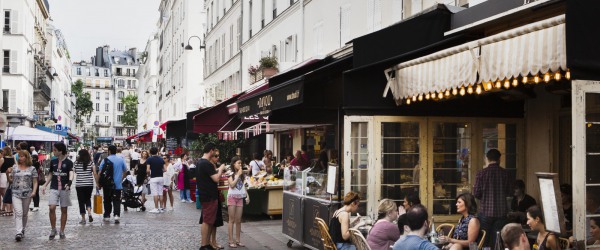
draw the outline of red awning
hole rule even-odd
[[[170,121],[167,121],[163,123],[158,127],[164,131],[166,131],[166,127],[169,122]]]
[[[217,133],[234,115],[229,115],[227,108],[228,105],[236,101],[240,95],[236,95],[194,116],[193,119],[194,123],[193,130],[194,133]]]

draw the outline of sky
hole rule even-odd
[[[149,37],[157,30],[156,26],[159,16],[158,11],[160,0],[49,0],[50,16],[55,27],[60,29],[65,38],[72,62],[77,62],[83,60],[90,61],[91,57],[95,55],[95,49],[100,46],[109,45],[111,49],[123,50],[136,47],[139,52],[143,51]]]

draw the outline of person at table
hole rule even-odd
[[[527,209],[527,225],[534,231],[538,231],[538,234],[535,243],[538,247],[537,250],[553,249],[551,250],[561,249],[558,241],[558,236],[553,233],[546,230],[544,217],[542,212],[539,206],[535,205]]]
[[[560,187],[561,197],[561,201],[565,218],[565,226],[568,233],[572,233],[573,210],[572,203],[572,189],[571,185],[567,184],[561,184]]]
[[[479,239],[480,225],[480,221],[476,216],[478,208],[475,198],[471,193],[462,193],[456,199],[456,203],[457,213],[461,214],[462,216],[455,228],[452,238],[445,236],[440,236],[440,241],[450,243],[443,248],[445,249],[458,249],[469,248],[469,243],[475,242]]]
[[[528,239],[521,225],[517,223],[510,223],[505,225],[501,231],[501,237],[503,241],[506,248],[510,250],[529,250],[530,248]]]
[[[407,210],[411,207],[415,205],[421,204],[421,202],[417,193],[410,193],[405,196],[404,199],[403,205],[405,210]]]
[[[303,170],[308,167],[309,163],[302,153],[302,151],[298,150],[295,154],[295,158],[291,160],[290,165],[294,170]]]
[[[408,223],[406,212],[403,214],[402,214],[398,217],[397,224],[398,229],[400,234],[400,239],[406,235],[410,230]]]
[[[338,250],[356,250],[356,246],[352,244],[350,238],[351,232],[348,230],[352,228],[357,229],[361,224],[360,217],[356,217],[353,221],[350,220],[351,213],[357,212],[360,202],[360,196],[356,193],[351,191],[345,195],[343,202],[344,206],[336,211],[334,213],[329,223],[329,232],[334,243],[335,243]]]
[[[592,245],[600,245],[600,217],[591,217],[589,221],[590,221],[590,234],[592,235],[593,241],[591,244]],[[600,247],[597,247],[593,248],[587,248],[590,249],[596,250],[600,249]]]
[[[428,219],[428,213],[426,208],[423,205],[419,204],[409,208],[406,214],[407,221],[409,226],[410,230],[405,236],[400,238],[393,246],[393,250],[436,250],[439,248],[424,238],[429,232],[430,225]]]
[[[526,215],[527,209],[532,206],[536,204],[536,200],[529,195],[525,193],[525,183],[521,180],[516,180],[514,186],[514,195],[511,204],[511,211],[509,214],[509,216],[513,222],[522,223],[520,224],[525,224],[527,220]]]
[[[380,201],[378,208],[378,219],[371,229],[367,238],[367,242],[372,250],[388,250],[400,236],[400,232],[397,225],[393,223],[398,217],[398,211],[397,206],[394,201],[388,199],[384,199]]]

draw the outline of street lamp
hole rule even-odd
[[[185,50],[193,50],[193,48],[190,44],[191,37],[192,38],[197,38],[199,40],[200,44],[199,50],[200,49],[204,49],[205,47],[202,43],[202,41],[200,37],[194,35],[189,38],[188,37],[188,42],[186,46],[185,45]],[[184,43],[181,43],[182,47],[184,47]]]
[[[57,77],[58,76],[57,71],[54,67],[50,67],[48,70],[48,73],[51,73],[53,69],[54,73],[50,74],[54,77]]]

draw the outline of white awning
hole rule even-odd
[[[556,17],[530,24],[475,41],[444,50],[419,58],[399,64],[385,71],[388,82],[384,92],[384,98],[390,89],[398,105],[403,99],[412,98],[429,93],[441,93],[486,82],[502,81],[530,75],[544,74],[548,72],[566,71],[565,16],[561,15]]]
[[[7,136],[8,140],[12,140],[37,141],[45,141],[49,142],[62,141],[64,137],[57,134],[46,132],[39,129],[22,126],[15,127],[17,128],[8,127]]]

